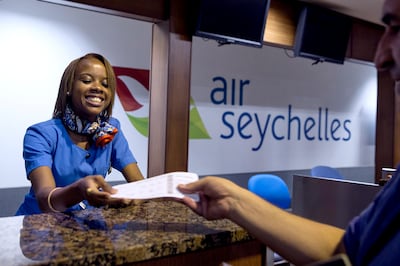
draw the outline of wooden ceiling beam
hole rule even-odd
[[[158,22],[166,20],[169,18],[169,0],[137,0],[133,1],[119,0],[50,0],[39,0],[41,1],[68,6],[89,10],[97,12],[126,17],[133,18],[139,20],[157,23]]]

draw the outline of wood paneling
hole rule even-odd
[[[170,33],[169,71],[168,90],[167,130],[166,157],[166,161],[165,172],[178,171],[186,171],[188,163],[189,122],[190,100],[191,55],[192,53],[192,35],[191,37],[192,25],[191,14],[195,1],[179,0],[171,0],[170,5],[171,22]]]
[[[353,22],[347,55],[348,58],[369,62],[373,62],[375,53],[380,37],[385,29],[381,26],[356,19],[354,19]]]
[[[253,240],[251,241],[235,244],[228,246],[214,248],[201,251],[193,252],[157,259],[131,264],[137,266],[165,266],[188,265],[192,266],[215,265],[225,265],[244,266],[257,266],[266,265],[264,260],[265,256],[265,246],[258,241]]]
[[[389,73],[385,72],[380,72],[378,75],[378,89],[377,110],[376,133],[375,163],[375,179],[377,183],[381,176],[381,169],[384,167],[394,167],[394,122],[395,124],[394,115],[395,107],[394,86],[395,86],[394,82],[390,77]]]
[[[169,15],[168,13],[169,9],[168,0],[136,0],[132,1],[120,0],[114,0],[110,1],[102,0],[41,0],[41,1],[81,8],[88,10],[110,14],[134,18],[140,20],[152,22],[159,22],[168,19]]]
[[[395,97],[395,119],[394,125],[395,123],[394,136],[394,160],[393,167],[394,167],[399,164],[400,164],[400,84],[398,83],[396,84]]]
[[[264,43],[267,45],[279,46],[289,48],[293,48],[299,15],[302,6],[296,2],[284,0],[272,0],[270,6],[267,18],[266,28],[264,34]],[[346,57],[349,58],[366,62],[373,62],[374,54],[381,35],[384,29],[381,25],[378,25],[357,19],[353,18],[352,21],[352,25],[351,34],[347,51]]]
[[[148,176],[153,176],[164,173],[165,169],[166,144],[167,112],[167,98],[169,69],[169,45],[170,47],[169,21],[164,22],[153,25],[153,35],[151,63],[150,92],[149,117],[151,118],[149,122],[148,167]]]
[[[271,1],[269,11],[268,10],[266,25],[264,33],[264,40],[265,44],[270,44],[276,46],[288,47],[292,48],[294,43],[294,38],[296,30],[300,7],[292,1],[280,0],[276,1]]]
[[[192,23],[189,11],[193,9],[193,2],[184,0],[171,0],[170,20],[154,26],[153,31],[153,42],[151,80],[151,92],[150,115],[148,175],[151,176],[173,171],[187,171],[188,155],[189,119],[190,97],[191,49],[192,45],[191,40],[191,27]]]
[[[191,41],[187,40],[180,35],[171,33],[169,67],[168,94],[167,124],[166,161],[165,172],[178,171],[187,171],[188,153],[189,121],[190,95],[191,48]]]

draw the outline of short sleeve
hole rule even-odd
[[[28,128],[24,137],[23,148],[23,157],[25,161],[25,166],[27,177],[29,177],[30,173],[35,169],[41,166],[47,166],[51,168],[53,162],[52,155],[52,149],[53,151],[52,143],[50,139],[49,133],[38,125],[35,125]]]
[[[116,118],[111,118],[110,123],[115,126],[118,130],[118,132],[115,136],[112,142],[113,148],[111,158],[112,163],[112,167],[120,171],[122,171],[124,167],[131,163],[136,163],[137,161],[129,147],[129,146],[128,142],[123,133],[121,128],[120,123]]]

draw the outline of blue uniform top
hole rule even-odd
[[[396,173],[380,192],[371,204],[357,217],[352,220],[347,229],[344,238],[344,242],[347,254],[354,266],[361,265],[398,265],[400,262],[400,176],[399,172],[400,168],[398,168]]]
[[[131,163],[136,163],[136,160],[129,148],[128,143],[121,130],[119,121],[114,118],[110,118],[109,123],[116,127],[118,131],[113,140],[103,147],[97,147],[92,144],[88,150],[83,149],[72,142],[65,127],[60,119],[53,119],[36,124],[28,128],[24,138],[24,143],[23,154],[27,176],[29,177],[31,171],[41,166],[48,166],[52,171],[55,181],[57,187],[63,187],[75,182],[79,179],[89,175],[101,175],[105,177],[111,167],[120,171],[126,166]],[[32,187],[15,215],[23,215],[41,213]],[[82,209],[78,204],[70,208],[71,210]]]

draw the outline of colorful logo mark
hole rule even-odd
[[[140,103],[139,101],[132,92],[134,88],[129,88],[121,77],[128,77],[133,79],[142,86],[149,92],[149,76],[150,72],[149,70],[128,68],[124,67],[113,67],[116,77],[117,86],[116,93],[131,123],[138,132],[148,138],[149,119],[148,115],[143,117],[134,114],[148,104],[148,101]],[[190,102],[190,112],[189,135],[189,139],[211,139],[206,129],[193,99],[191,97]]]

